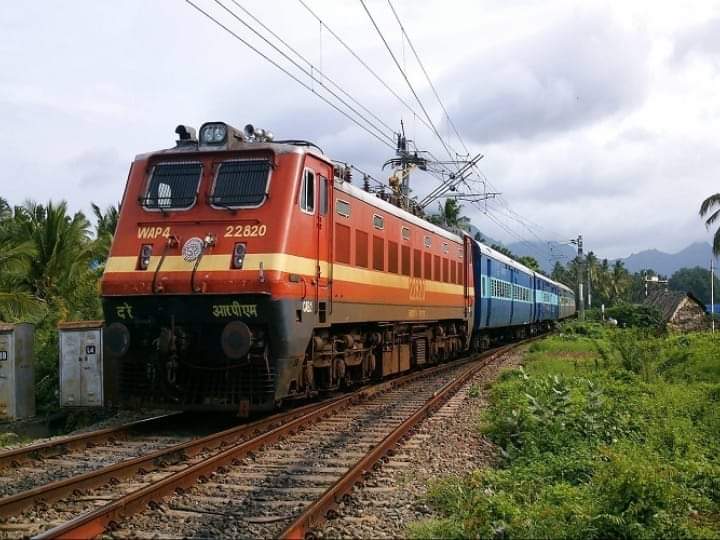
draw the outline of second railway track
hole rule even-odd
[[[104,533],[120,538],[155,537],[302,537],[322,520],[326,512],[417,423],[439,406],[489,359],[512,348],[504,347],[465,361],[434,367],[317,404],[310,405],[247,425],[165,448],[94,471],[0,500],[0,536],[5,537],[89,538]]]

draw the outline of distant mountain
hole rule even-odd
[[[661,275],[669,277],[680,268],[700,266],[704,268],[709,266],[709,262],[712,256],[712,249],[710,244],[706,242],[696,242],[676,253],[668,253],[655,249],[644,250],[621,259],[629,271],[634,273],[646,269],[652,269]],[[551,272],[556,260],[565,265],[576,256],[576,248],[570,245],[553,243],[529,242],[517,242],[507,245],[518,256],[530,255],[536,258],[545,272]],[[596,253],[601,260],[603,254]],[[551,248],[548,255],[548,244]],[[610,260],[611,265],[615,260]]]
[[[680,251],[672,254],[663,252],[656,249],[651,249],[632,254],[628,257],[622,259],[625,264],[626,268],[632,272],[637,272],[643,269],[653,269],[658,273],[665,276],[669,276],[679,269],[685,267],[692,267],[699,266],[704,268],[709,266],[710,260],[712,257],[712,249],[710,244],[706,242],[697,242],[692,244]]]

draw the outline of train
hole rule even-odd
[[[138,155],[131,163],[114,238],[100,285],[106,327],[104,333],[106,372],[114,374],[112,384],[123,406],[158,406],[175,409],[232,411],[244,416],[449,360],[472,351],[486,349],[501,339],[531,336],[576,313],[573,291],[457,230],[443,228],[400,206],[389,192],[378,193],[353,184],[350,167],[330,159],[316,144],[302,140],[275,140],[269,132],[249,126],[241,130],[223,122],[207,122],[198,130],[178,125],[175,147]]]

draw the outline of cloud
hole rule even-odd
[[[685,60],[694,55],[699,55],[713,61],[718,62],[718,55],[720,55],[720,17],[715,17],[693,26],[681,33],[676,39],[674,44],[673,55],[673,60]]]
[[[463,80],[462,89],[456,97],[451,113],[460,129],[479,142],[495,142],[518,138],[529,138],[563,132],[598,121],[610,115],[632,108],[642,102],[648,90],[647,41],[641,34],[624,28],[606,11],[579,11],[504,49],[486,52],[450,75],[451,81]]]

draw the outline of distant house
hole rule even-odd
[[[660,312],[668,330],[683,332],[702,330],[708,329],[709,320],[704,304],[691,293],[661,290],[654,290],[646,297],[642,304],[657,308]]]

